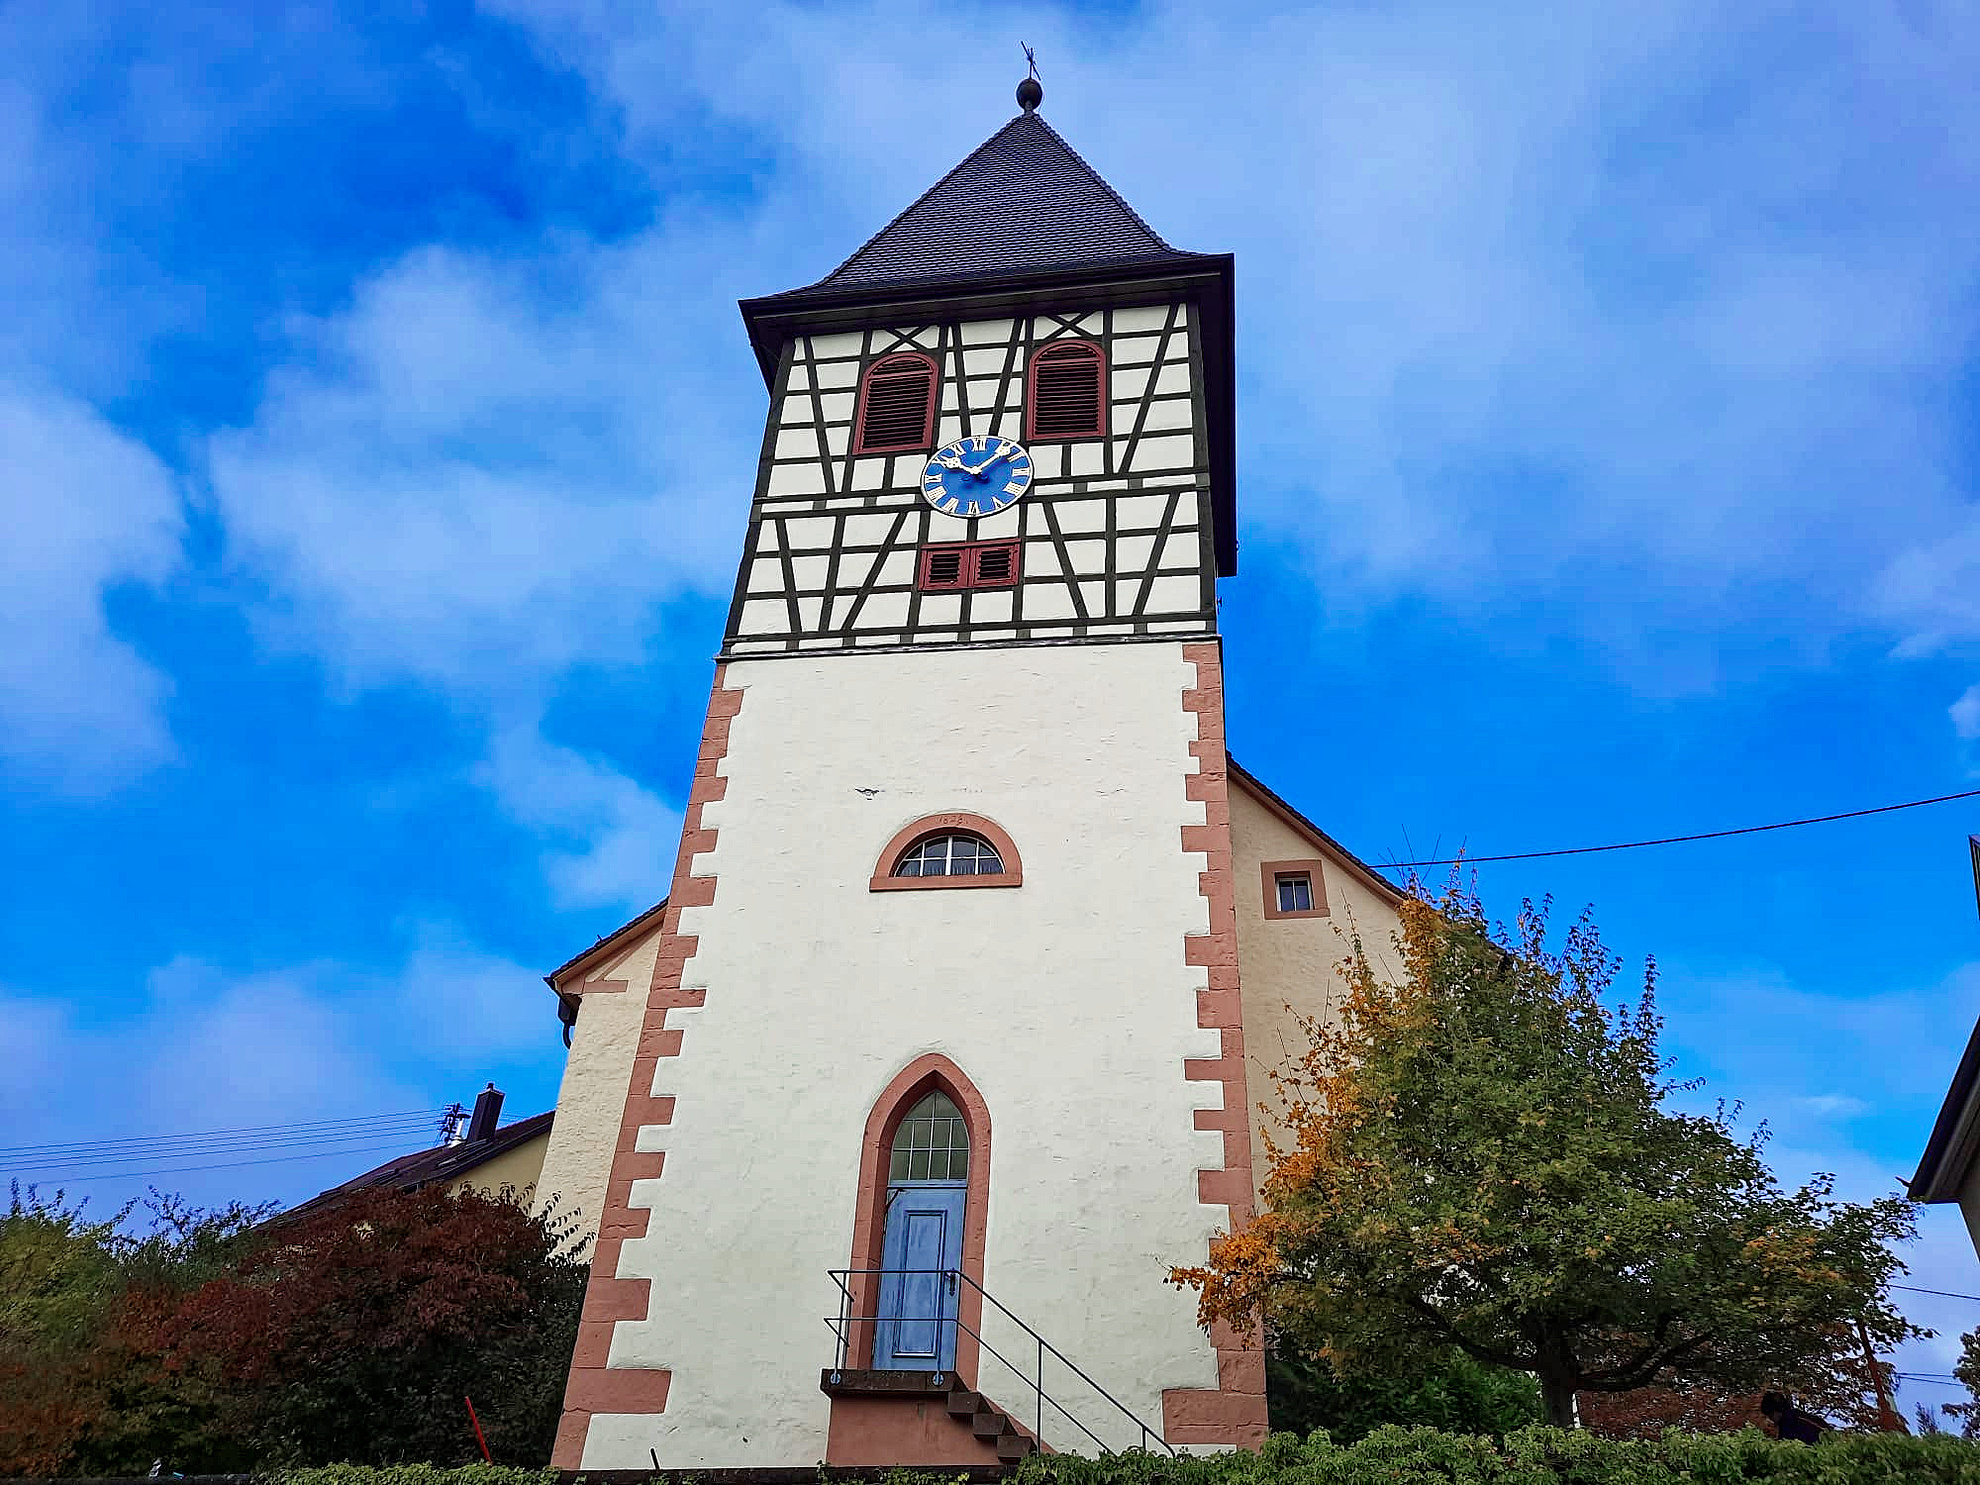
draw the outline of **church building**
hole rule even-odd
[[[1396,890],[1227,756],[1217,583],[1236,573],[1232,258],[1171,248],[1045,123],[1030,79],[1017,116],[819,283],[741,305],[770,398],[748,525],[668,899],[553,973],[572,1044],[538,1191],[597,1222],[596,1247],[554,1463],[567,1470],[998,1464],[1030,1452],[1257,1446],[1268,1427],[1260,1330],[1198,1328],[1194,1295],[1164,1281],[1255,1212],[1272,1088],[1267,1073],[1301,1045],[1296,1017],[1325,1013],[1350,925],[1379,949],[1395,923]]]

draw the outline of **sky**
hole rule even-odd
[[[0,3],[0,1122],[19,1146],[406,1113],[379,1142],[316,1158],[30,1172],[107,1210],[152,1183],[205,1200],[296,1200],[423,1140],[427,1112],[496,1081],[516,1116],[552,1106],[564,1056],[544,973],[664,894],[750,494],[765,396],[734,301],[815,281],[1011,115],[1022,40],[1037,49],[1049,121],[1175,246],[1237,255],[1239,574],[1221,584],[1233,754],[1371,863],[1537,850],[1767,823],[1980,787],[1980,9],[1967,2],[1318,5],[830,3],[714,7],[565,3],[359,7]],[[1676,1068],[1769,1125],[1783,1178],[1830,1170],[1859,1199],[1910,1175],[1980,1005],[1980,923],[1964,837],[1980,828],[1980,800],[1730,841],[1480,867],[1480,890],[1507,917],[1527,894],[1594,912],[1633,977],[1654,954]],[[1953,1209],[1926,1210],[1908,1283],[1980,1296],[1980,1264]],[[1903,1296],[1940,1338],[1905,1351],[1907,1369],[1944,1373],[1980,1302]]]

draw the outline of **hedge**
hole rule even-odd
[[[1291,1434],[1274,1435],[1260,1452],[1177,1457],[1139,1452],[1095,1459],[1063,1454],[1032,1457],[1021,1466],[1014,1485],[1694,1485],[1980,1485],[1980,1445],[1953,1436],[1833,1435],[1816,1447],[1772,1440],[1752,1430],[1726,1435],[1667,1434],[1656,1442],[1616,1441],[1544,1427],[1525,1428],[1497,1440],[1387,1425],[1352,1445],[1335,1445],[1321,1432],[1304,1441]],[[460,1468],[336,1466],[282,1471],[268,1477],[272,1485],[556,1485],[557,1472],[482,1466]],[[875,1473],[877,1485],[955,1485],[958,1472],[895,1470]]]

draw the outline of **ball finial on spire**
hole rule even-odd
[[[1021,43],[1029,68],[1029,74],[1017,87],[1016,98],[1024,113],[1034,113],[1042,101],[1043,89],[1037,76],[1035,56],[1031,47]]]

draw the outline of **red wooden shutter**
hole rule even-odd
[[[1014,586],[1019,578],[1018,542],[997,542],[948,544],[921,549],[918,584],[922,590],[955,590]]]
[[[1067,341],[1050,344],[1034,354],[1030,370],[1030,394],[1028,404],[1028,436],[1039,439],[1090,437],[1104,435],[1106,410],[1104,360],[1098,347],[1086,342]]]
[[[862,381],[854,453],[865,453],[921,449],[930,446],[933,430],[936,377],[935,364],[924,355],[905,353],[883,357],[869,367]]]

